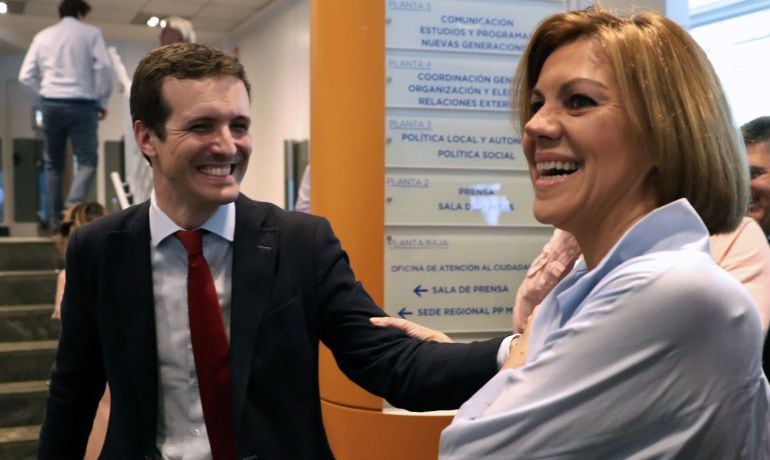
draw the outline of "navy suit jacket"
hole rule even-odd
[[[353,276],[346,254],[324,218],[288,211],[241,196],[236,201],[236,222],[233,247],[231,322],[231,364],[234,418],[239,458],[281,459],[332,458],[322,424],[318,377],[318,345],[321,340],[332,350],[339,366],[353,381],[398,406],[413,410],[456,408],[497,372],[496,355],[500,339],[470,344],[442,344],[413,340],[398,331],[370,326],[369,317],[384,315]],[[71,237],[67,253],[67,280],[62,311],[62,332],[40,437],[39,459],[82,459],[93,416],[107,381],[111,390],[111,415],[102,455],[106,459],[155,458],[159,383],[150,252],[149,202],[104,217],[77,230]]]

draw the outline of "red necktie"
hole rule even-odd
[[[233,426],[232,394],[229,358],[229,345],[211,272],[202,252],[202,237],[206,230],[178,231],[175,235],[183,244],[188,254],[188,274],[187,287],[190,330],[194,357],[205,423],[214,460],[236,460],[235,436]]]

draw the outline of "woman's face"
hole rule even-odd
[[[523,144],[535,192],[534,214],[539,221],[570,231],[580,240],[580,236],[605,237],[626,229],[636,220],[655,208],[655,194],[647,178],[653,165],[643,142],[634,139],[626,101],[622,100],[618,86],[609,62],[597,51],[598,47],[591,39],[581,39],[557,48],[546,60],[530,97],[533,115],[524,128]]]

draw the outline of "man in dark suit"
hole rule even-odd
[[[150,201],[103,218],[71,235],[67,257],[67,279],[62,310],[62,334],[40,439],[39,459],[80,459],[105,382],[111,386],[112,410],[102,456],[109,459],[165,458],[264,459],[328,458],[332,455],[323,431],[318,382],[318,342],[323,341],[333,352],[343,372],[366,389],[410,410],[456,408],[496,372],[499,340],[469,344],[442,344],[411,339],[397,330],[372,326],[368,318],[383,315],[355,278],[345,254],[325,218],[284,211],[271,204],[253,201],[238,192],[251,153],[249,85],[241,65],[234,59],[208,46],[180,43],[158,49],[143,59],[135,74],[130,102],[137,144],[153,165],[154,192]],[[201,324],[197,305],[215,303],[215,314]],[[202,249],[191,249],[187,240],[192,233],[202,239]],[[201,327],[209,335],[201,346]],[[225,357],[207,361],[203,354]],[[201,279],[200,265],[208,267]]]

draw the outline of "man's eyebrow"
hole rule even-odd
[[[183,122],[187,124],[199,122],[216,122],[222,118],[206,114],[192,115]],[[234,115],[229,121],[245,121],[250,122],[251,120],[248,115]]]
[[[188,124],[190,123],[201,122],[201,121],[208,122],[216,120],[216,117],[215,117],[208,115],[193,115],[183,121]]]
[[[763,174],[767,171],[766,168],[765,168],[761,166],[754,166],[750,165],[749,168],[750,172],[752,173],[756,173]]]

